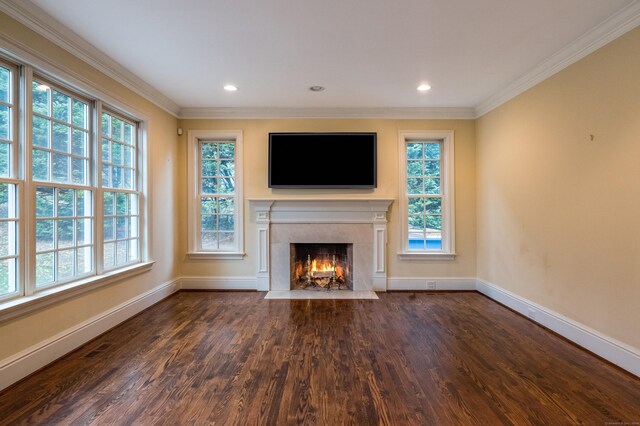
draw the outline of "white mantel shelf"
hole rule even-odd
[[[248,200],[250,204],[256,211],[256,218],[258,222],[266,220],[271,223],[386,223],[386,214],[394,199],[373,198],[351,199],[320,198],[272,199],[254,198]]]
[[[386,261],[387,227],[387,211],[395,199],[369,198],[253,198],[248,200],[255,215],[257,234],[258,263],[257,268],[257,290],[262,291],[274,290],[271,287],[271,279],[270,228],[271,224],[309,224],[324,223],[347,224],[372,224],[372,270],[373,290],[380,291],[386,291],[387,284]]]

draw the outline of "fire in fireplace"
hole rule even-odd
[[[326,290],[353,290],[352,278],[353,268],[352,258],[353,254],[353,244],[348,244],[292,243],[291,248],[291,289]]]

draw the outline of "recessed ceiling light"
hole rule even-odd
[[[237,87],[233,85],[225,85],[224,88],[224,90],[232,92],[238,90],[238,87]]]
[[[325,89],[325,87],[316,85],[317,86],[313,86],[309,87],[309,90],[314,92],[318,92],[326,90]]]
[[[417,90],[421,92],[425,92],[431,89],[431,86],[427,84],[422,84],[417,87]]]

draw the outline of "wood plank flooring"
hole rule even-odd
[[[20,383],[0,393],[0,425],[35,424],[163,424],[280,425],[293,424],[502,425],[620,424],[640,423],[640,380],[602,361],[477,293],[426,294],[400,293],[380,294],[380,300],[263,300],[264,293],[242,293],[180,292],[137,316]]]

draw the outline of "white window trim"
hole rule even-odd
[[[244,206],[242,173],[243,145],[242,131],[196,130],[189,130],[188,135],[188,153],[187,157],[188,183],[187,187],[188,193],[188,247],[187,256],[196,259],[215,259],[226,260],[241,259],[245,256],[243,231],[244,223],[243,204]],[[233,251],[205,251],[200,248],[200,214],[198,190],[199,180],[199,142],[203,140],[210,141],[231,139],[235,141],[235,194],[236,198],[234,228],[236,247]]]
[[[423,131],[400,131],[398,148],[399,166],[399,198],[401,221],[401,246],[397,256],[402,260],[455,260],[455,212],[454,157],[454,130],[425,130]],[[443,192],[442,197],[442,250],[408,250],[408,212],[406,144],[410,141],[438,140],[442,142],[442,152],[441,175]]]

